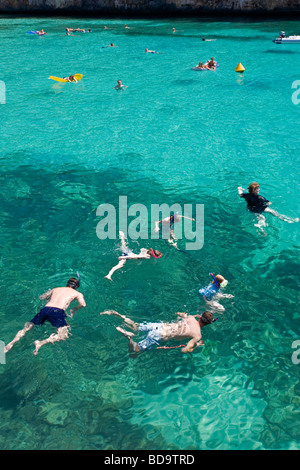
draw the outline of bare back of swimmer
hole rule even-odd
[[[40,347],[46,344],[68,339],[69,333],[69,327],[66,321],[66,314],[65,310],[68,308],[72,301],[77,300],[78,304],[77,306],[70,310],[70,317],[72,317],[77,310],[86,306],[84,295],[77,291],[81,281],[75,278],[70,278],[67,283],[67,287],[59,287],[49,290],[40,296],[41,300],[49,299],[49,302],[30,321],[26,323],[23,329],[19,331],[15,337],[5,348],[5,353],[9,351],[13,346],[16,343],[30,330],[36,325],[42,325],[47,321],[57,328],[57,334],[52,334],[46,339],[41,341],[37,340],[34,342],[35,346],[34,355],[38,354]]]
[[[120,317],[134,332],[147,332],[146,338],[138,342],[133,341],[132,337],[135,336],[133,332],[129,332],[119,327],[115,328],[129,340],[129,352],[142,352],[153,348],[162,341],[164,342],[170,340],[180,340],[190,338],[186,346],[180,350],[184,353],[192,352],[196,347],[203,345],[201,330],[205,325],[215,322],[212,312],[207,311],[200,315],[189,315],[183,312],[177,312],[176,315],[181,317],[180,321],[172,323],[153,323],[151,322],[137,323],[113,310],[106,310],[108,311],[101,312],[100,315],[112,315]]]

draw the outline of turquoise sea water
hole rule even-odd
[[[300,367],[292,361],[293,342],[300,339],[299,315],[299,224],[289,224],[269,215],[263,232],[253,225],[257,222],[237,195],[237,186],[259,181],[262,193],[281,214],[299,217],[299,106],[292,103],[292,83],[300,78],[300,44],[282,46],[271,43],[281,30],[300,34],[300,22],[260,21],[218,21],[210,19],[145,20],[0,17],[1,66],[0,78],[6,85],[6,104],[0,104],[1,154],[1,255],[0,340],[7,344],[44,304],[37,297],[48,289],[61,285],[79,269],[87,308],[78,312],[71,322],[72,336],[65,342],[44,346],[35,357],[33,341],[46,338],[54,331],[50,324],[33,329],[6,356],[6,364],[0,364],[0,449],[100,449],[105,450],[250,449],[300,449],[299,403]],[[117,261],[119,240],[99,240],[96,234],[98,205],[110,202],[118,209],[119,195],[128,197],[128,206],[140,202],[150,209],[151,204],[205,204],[204,247],[196,251],[177,251],[163,240],[128,240],[135,253],[141,248],[153,246],[164,253],[163,259],[129,264],[114,274],[112,283],[103,278]],[[235,296],[222,302],[226,310],[213,325],[203,329],[204,347],[187,356],[178,349],[149,351],[135,358],[128,356],[126,339],[114,329],[121,324],[115,317],[99,317],[99,312],[111,307],[137,321],[174,321],[176,310],[200,314],[205,308],[197,290],[209,283],[209,272],[221,273],[230,281],[225,291]],[[190,68],[214,55],[220,66],[216,72],[194,72]],[[47,79],[49,75],[64,76],[82,72],[82,82],[62,84]],[[66,37],[65,27],[92,28],[92,33]],[[26,31],[44,29],[48,34],[43,37],[29,36]],[[129,87],[119,93],[113,89],[118,78]],[[239,61],[246,67],[243,76],[234,71]],[[162,54],[144,54],[145,47]],[[202,41],[203,36],[217,41]],[[177,245],[184,250],[184,240]],[[103,47],[113,43],[119,47]]]

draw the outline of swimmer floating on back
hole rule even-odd
[[[261,214],[266,212],[272,214],[280,219],[289,223],[299,222],[299,218],[293,218],[280,214],[276,211],[268,207],[273,204],[265,198],[263,196],[259,195],[260,187],[257,182],[252,182],[248,187],[248,193],[243,192],[244,189],[240,186],[238,188],[238,194],[246,200],[249,210],[255,214],[258,220],[258,224],[254,225],[260,228],[266,225],[264,215]]]
[[[122,268],[125,264],[127,260],[134,259],[141,259],[160,258],[163,254],[157,250],[142,248],[139,254],[134,254],[128,247],[125,237],[124,233],[120,230],[119,234],[121,241],[121,248],[122,254],[119,258],[119,263],[113,267],[105,277],[111,281],[112,281],[111,277],[116,270]]]
[[[196,347],[203,345],[201,329],[208,324],[210,324],[217,320],[211,312],[207,311],[200,315],[189,315],[183,312],[176,312],[176,315],[182,319],[176,322],[170,323],[158,322],[160,323],[149,322],[137,323],[113,310],[106,310],[108,311],[101,312],[100,315],[112,315],[120,317],[134,332],[146,332],[147,334],[146,338],[138,342],[138,343],[132,340],[133,332],[129,332],[119,327],[115,328],[129,340],[129,352],[139,353],[153,348],[163,342],[170,340],[179,340],[181,341],[190,337],[190,339],[186,345],[181,345],[182,347],[181,352],[186,353],[193,352]]]
[[[233,298],[234,296],[230,294],[224,294],[219,290],[225,288],[228,282],[223,276],[219,274],[215,276],[211,273],[210,274],[213,279],[211,283],[206,287],[199,290],[200,295],[202,295],[205,301],[209,306],[209,308],[219,310],[217,311],[221,312],[225,310],[224,306],[215,300],[211,300],[214,298],[216,299],[223,298]]]
[[[47,34],[42,28],[40,31],[34,31],[32,30],[28,32],[31,34],[36,34],[40,36]]]
[[[157,53],[159,52],[152,50],[147,49],[149,48],[145,48],[145,52],[148,53]]]

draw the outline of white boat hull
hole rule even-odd
[[[280,38],[274,39],[273,42],[277,44],[295,44],[300,43],[300,36],[291,36],[293,37]]]

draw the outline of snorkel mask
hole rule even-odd
[[[163,257],[162,256],[162,252],[161,254],[157,256],[152,248],[150,248],[152,256],[156,259]]]
[[[170,218],[170,222],[173,223],[175,222],[175,216],[178,215],[178,211],[174,213]]]
[[[202,316],[200,317],[201,321],[205,324],[210,324],[216,322],[218,319],[218,317],[214,318],[213,319],[211,323],[204,317]]]
[[[210,274],[213,279],[215,283],[218,288],[225,288],[227,286],[228,282],[228,280],[225,280],[219,284],[217,280],[215,278],[213,274],[214,273],[210,273]]]
[[[67,287],[70,287],[76,290],[77,289],[79,288],[80,284],[80,275],[78,271],[76,274],[77,275],[77,279],[74,277],[73,277],[68,280]]]

